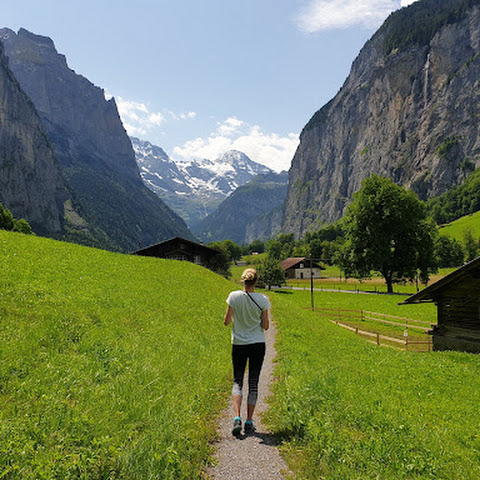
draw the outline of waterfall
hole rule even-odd
[[[428,101],[429,81],[430,57],[430,51],[427,56],[427,58],[425,66],[424,87],[423,95],[425,105]]]

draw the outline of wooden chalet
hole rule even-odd
[[[179,237],[175,237],[170,239],[134,252],[134,254],[144,256],[150,256],[167,259],[185,261],[189,261],[202,266],[207,266],[212,258],[214,256],[219,253],[217,251],[198,243]]]
[[[310,279],[312,275],[315,280],[321,278],[321,271],[326,268],[313,261],[305,257],[292,257],[282,261],[281,265],[285,273],[285,279]]]
[[[433,350],[453,350],[471,352],[480,352],[480,257],[456,270],[435,283],[427,287],[416,294],[406,299],[402,304],[410,304],[432,302],[436,303],[438,323],[433,330]]]

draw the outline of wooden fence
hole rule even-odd
[[[409,340],[408,329],[418,330],[427,335],[433,326],[428,322],[373,312],[362,310],[347,310],[339,308],[315,308],[315,312],[319,312],[320,316],[328,317],[333,322],[342,327],[352,331],[359,335],[365,336],[378,345],[385,344],[393,344],[399,346],[407,351],[409,346],[414,346],[417,351],[419,346],[421,350],[432,351],[432,339],[429,335],[426,340]],[[359,328],[343,323],[347,319],[357,321],[371,321],[394,326],[402,327],[404,330],[404,338],[402,339],[384,335],[378,332],[366,331]]]

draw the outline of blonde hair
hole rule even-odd
[[[254,285],[257,283],[258,277],[257,271],[253,268],[249,268],[243,271],[241,278],[242,282],[243,282],[248,285]]]

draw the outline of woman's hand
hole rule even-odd
[[[230,306],[228,306],[224,317],[224,321],[223,322],[225,326],[228,326],[231,322],[232,324],[233,316],[233,308]]]
[[[268,330],[269,326],[269,312],[268,310],[264,310],[261,314],[261,326],[263,330]]]

